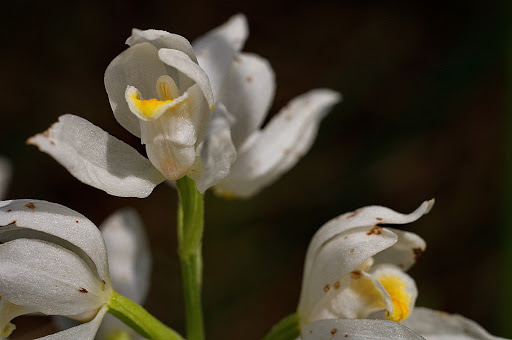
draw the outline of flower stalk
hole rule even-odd
[[[187,339],[192,340],[204,340],[204,329],[201,299],[202,277],[202,252],[201,250],[204,225],[204,203],[203,196],[197,189],[195,182],[186,176],[177,181],[177,185],[179,197],[178,210],[177,232],[178,236],[178,255],[180,260],[184,293],[185,306]]]
[[[142,336],[148,339],[159,339],[180,340],[184,340],[184,338],[176,332],[165,325],[154,317],[142,307],[129,299],[119,294],[114,291],[110,299],[107,304],[109,308],[109,312],[125,323]]]

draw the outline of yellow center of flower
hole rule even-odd
[[[153,98],[154,99],[142,100],[140,97],[140,93],[131,93],[129,97],[130,103],[135,110],[140,114],[148,118],[152,118],[160,113],[164,106],[172,102],[174,100],[160,100]]]
[[[400,277],[392,275],[383,275],[378,278],[378,280],[384,287],[390,296],[393,306],[393,313],[386,312],[387,319],[392,321],[399,322],[407,318],[410,314],[409,305],[411,298],[411,294],[407,290],[407,284]]]

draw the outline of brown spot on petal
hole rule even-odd
[[[55,142],[52,140],[50,140],[50,143],[51,145],[55,145]]]
[[[376,220],[380,221],[384,220],[382,218],[378,217],[377,216]]]
[[[328,283],[327,285],[325,285],[323,289],[325,293],[326,292],[327,293],[330,289],[330,287]]]
[[[368,235],[379,235],[383,233],[380,231],[384,228],[378,226],[374,226],[367,234]]]
[[[334,327],[331,331],[331,334],[334,335],[337,331],[336,327],[335,329]]]
[[[419,257],[423,254],[423,250],[420,248],[413,248],[412,250],[414,254],[414,258],[416,262],[417,261]]]
[[[37,207],[31,202],[28,203],[24,206],[28,208],[30,209],[34,209]]]
[[[348,239],[348,235],[347,235],[343,237],[345,238],[343,239]]]
[[[355,250],[354,248],[351,248],[349,251],[350,254],[353,254]]]
[[[335,289],[339,289],[340,285],[340,282],[338,281],[336,281],[333,286]]]
[[[248,83],[252,83],[253,79],[253,77],[252,76],[248,76],[247,75],[246,80]]]
[[[75,221],[78,225],[79,221],[78,220]]]
[[[49,129],[41,133],[42,136],[46,138],[49,138],[50,134],[50,133]]]
[[[362,210],[363,209],[358,209],[353,212],[347,215],[347,219],[350,218],[352,218],[358,215]]]
[[[80,287],[79,292],[84,293],[88,293],[88,290],[82,287]]]
[[[350,335],[346,334],[343,336],[347,338],[347,337]]]
[[[11,212],[12,210],[13,209],[8,209],[7,212]]]
[[[360,279],[362,275],[360,271],[359,270],[355,270],[350,273],[351,278],[355,280]]]

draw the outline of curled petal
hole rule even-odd
[[[236,159],[236,151],[231,138],[230,127],[232,119],[223,104],[218,104],[214,110],[208,131],[206,140],[200,145],[199,152],[199,156],[196,160],[194,167],[188,175],[195,180],[199,191],[203,193],[210,187],[216,184],[228,175],[231,167]]]
[[[455,339],[478,340],[489,340],[504,339],[490,334],[475,322],[460,315],[456,314],[451,314],[426,308],[416,307],[411,316],[402,323],[429,340],[450,340]]]
[[[109,256],[110,275],[113,288],[122,295],[127,297],[140,305],[145,299],[149,288],[151,268],[151,255],[149,246],[145,231],[139,216],[134,209],[122,209],[108,217],[100,227],[107,249]]]
[[[320,320],[307,325],[302,325],[302,336],[303,340],[319,340],[323,339],[336,340],[352,339],[365,340],[425,340],[420,336],[408,328],[398,323],[390,321],[361,319],[357,320],[343,319],[331,319],[329,320]]]
[[[235,59],[232,64],[229,72],[223,84],[217,101],[223,103],[230,113],[234,115],[235,121],[231,129],[232,133],[233,143],[238,150],[249,136],[259,128],[263,122],[273,100],[275,91],[275,75],[268,61],[258,55],[246,53],[240,53]]]
[[[111,291],[109,285],[102,282],[93,274],[89,266],[76,254],[55,244],[36,239],[18,239],[0,245],[0,284],[2,288],[2,296],[17,305],[21,305],[39,312],[50,315],[66,315],[82,320],[88,320],[95,316],[100,307],[105,304]]]
[[[37,200],[23,199],[0,202],[0,227],[0,242],[6,242],[19,237],[39,238],[44,239],[46,235],[54,236],[54,241],[64,247],[69,248],[78,253],[83,252],[85,256],[91,260],[93,269],[97,271],[100,278],[107,281],[109,277],[108,270],[106,248],[101,234],[95,225],[83,215],[73,210],[61,205],[49,202]]]
[[[0,158],[0,201],[4,197],[8,187],[9,182],[10,182],[12,171],[10,163],[6,159],[2,158]]]
[[[241,197],[250,197],[279,178],[285,172],[295,165],[298,161],[309,149],[315,138],[320,122],[332,106],[340,100],[340,95],[336,92],[325,89],[316,89],[294,99],[279,113],[274,117],[260,133],[256,132],[257,136],[245,142],[251,145],[243,145],[229,176],[216,187],[217,191]]]
[[[376,264],[385,263],[393,264],[405,271],[411,267],[426,249],[426,242],[419,236],[417,234],[392,228],[386,228],[397,234],[398,238],[397,242],[391,247],[375,255],[374,258]]]
[[[194,51],[195,51],[200,65],[206,72],[211,82],[215,98],[217,98],[225,77],[228,73],[234,58],[242,48],[248,35],[248,27],[246,17],[242,14],[237,14],[229,19],[226,23],[210,31],[193,42]]]
[[[94,318],[90,321],[57,333],[40,338],[35,340],[67,340],[72,339],[89,340],[93,340],[95,337],[99,327],[108,310],[108,308],[105,304],[98,312]]]
[[[129,197],[146,197],[152,192],[153,188],[165,179],[154,167],[149,160],[138,153],[135,149],[84,119],[73,115],[67,114],[60,117],[58,122],[52,125],[50,129],[29,139],[27,143],[35,145],[42,151],[53,157],[81,182],[102,190],[114,196]]]
[[[156,85],[158,79],[161,75],[168,74],[175,79],[178,74],[170,74],[166,68],[164,63],[158,58],[158,48],[147,42],[134,45],[121,53],[109,64],[105,72],[104,79],[105,86],[114,115],[116,119],[123,127],[136,136],[140,138],[140,133],[139,120],[131,112],[125,99],[125,92],[128,85],[133,86],[140,90],[146,98],[157,98]]]
[[[132,29],[132,35],[127,39],[126,44],[132,46],[136,44],[147,42],[151,43],[153,45],[158,49],[163,48],[173,49],[181,51],[189,56],[191,60],[197,63],[197,60],[192,47],[190,43],[187,39],[182,36],[164,31],[160,30],[150,29],[146,30]]]
[[[214,98],[208,76],[206,72],[201,67],[191,60],[189,56],[180,51],[172,49],[159,49],[158,54],[161,61],[171,67],[175,68],[180,73],[179,80],[180,85],[178,86],[181,91],[186,91],[189,86],[183,86],[183,75],[187,77],[197,84],[200,88],[209,105],[214,105]],[[176,78],[172,77],[175,81]]]

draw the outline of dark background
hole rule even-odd
[[[24,142],[29,137],[48,128],[61,114],[72,113],[83,117],[143,151],[139,141],[122,128],[113,118],[103,84],[103,73],[110,61],[127,47],[123,44],[132,27],[162,29],[193,39],[241,11],[248,17],[251,32],[244,51],[257,53],[269,59],[277,75],[277,92],[271,115],[297,95],[320,86],[342,91],[344,99],[324,121],[315,145],[302,161],[279,181],[249,201],[225,200],[206,194],[206,228],[204,244],[204,300],[207,335],[209,339],[260,339],[276,321],[295,311],[299,296],[304,255],[310,238],[323,223],[340,214],[370,204],[381,204],[402,212],[412,212],[424,199],[437,198],[433,212],[406,228],[420,234],[427,242],[428,250],[410,272],[420,289],[417,304],[462,314],[478,322],[495,335],[512,337],[509,319],[512,309],[510,276],[511,223],[507,223],[510,176],[507,106],[507,52],[510,11],[507,1],[394,2],[362,1],[139,1],[38,2],[2,3],[1,82],[1,115],[0,154],[12,160],[15,172],[8,197],[43,199],[64,204],[80,212],[98,224],[119,207],[132,206],[139,211],[147,227],[153,251],[154,269],[152,288],[146,307],[164,322],[183,333],[184,325],[179,269],[175,249],[176,191],[167,185],[158,186],[150,197],[144,200],[115,198],[79,182],[54,160]],[[14,339],[33,338],[51,330],[47,319],[40,317],[17,318]]]

